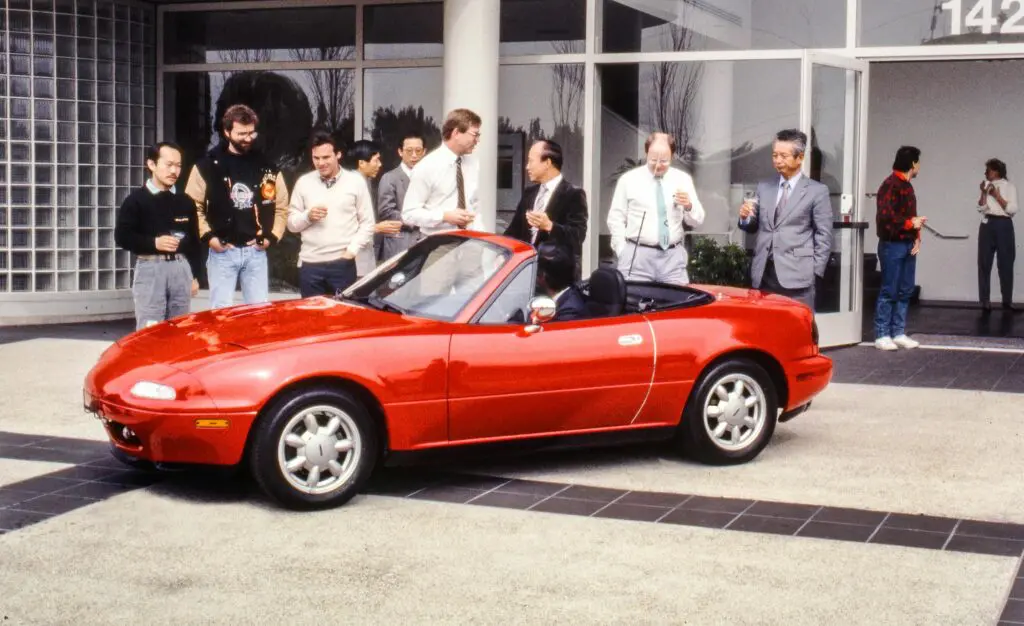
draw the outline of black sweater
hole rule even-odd
[[[200,252],[195,205],[189,197],[183,193],[160,192],[153,194],[146,185],[133,191],[124,201],[118,211],[114,234],[116,245],[137,255],[165,254],[155,248],[156,237],[170,234],[174,231],[184,232],[185,236],[179,244],[178,252],[187,258],[194,277],[199,277],[200,261]]]

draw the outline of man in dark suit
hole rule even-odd
[[[807,147],[807,135],[799,130],[783,130],[778,133],[773,143],[772,161],[780,176],[758,183],[756,198],[746,201],[740,209],[739,228],[756,236],[754,257],[750,268],[753,288],[793,298],[814,310],[816,278],[823,277],[832,248],[833,232],[833,213],[827,187],[803,174],[801,170]]]
[[[410,132],[404,136],[398,153],[402,160],[399,166],[383,175],[378,188],[377,212],[380,220],[392,220],[401,221],[402,207],[413,169],[425,153],[423,137]],[[382,262],[403,251],[424,237],[417,227],[403,224],[399,233],[381,236],[378,248],[378,261]]]
[[[575,261],[569,249],[563,245],[551,241],[538,245],[538,287],[540,291],[547,294],[554,299],[556,306],[556,314],[552,321],[567,321],[580,319],[586,317],[586,307],[582,294],[574,284]]]
[[[588,215],[587,197],[584,190],[569,183],[562,176],[563,155],[560,145],[551,140],[539,140],[531,146],[528,154],[526,170],[530,180],[537,184],[525,190],[517,207],[515,215],[504,234],[537,246],[550,241],[565,246],[573,254],[575,266],[573,274],[578,280],[581,269],[582,246],[586,236]]]

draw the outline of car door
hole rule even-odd
[[[458,327],[451,336],[449,374],[449,435],[452,442],[579,432],[629,425],[644,402],[653,379],[654,349],[650,326],[639,313],[620,317],[546,323],[539,332],[527,333],[524,324],[503,322],[520,306],[525,307],[532,292],[533,273],[524,269],[504,287],[516,296],[502,303],[502,294],[490,305],[500,310],[500,317]]]

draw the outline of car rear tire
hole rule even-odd
[[[747,359],[731,359],[717,364],[701,376],[686,406],[680,431],[686,448],[694,457],[703,462],[718,465],[746,463],[759,455],[771,438],[776,425],[778,410],[778,396],[771,378],[761,365]]]
[[[343,391],[326,387],[316,387],[289,393],[271,404],[256,424],[250,458],[250,469],[256,481],[264,492],[287,508],[298,510],[315,510],[336,507],[346,503],[359,492],[371,475],[378,456],[378,439],[376,425],[365,407],[351,395]]]

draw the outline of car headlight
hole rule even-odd
[[[168,386],[149,381],[139,381],[133,385],[130,391],[130,395],[141,398],[156,400],[166,400],[168,401],[176,399],[176,390]]]

